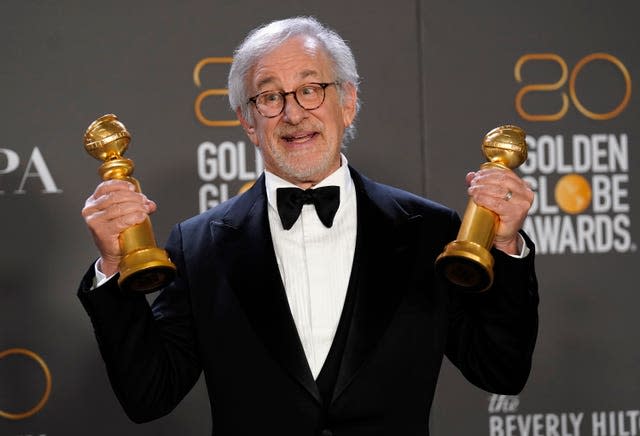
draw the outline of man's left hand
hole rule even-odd
[[[499,222],[494,242],[496,248],[510,254],[519,254],[518,247],[518,232],[522,227],[525,219],[534,199],[534,194],[529,185],[511,170],[490,168],[468,173],[466,179],[469,194],[475,203],[492,211],[499,216]]]

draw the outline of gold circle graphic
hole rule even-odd
[[[35,361],[41,368],[45,376],[45,390],[39,402],[32,408],[24,412],[16,413],[12,413],[0,410],[0,417],[12,420],[19,420],[27,418],[35,414],[41,410],[47,402],[51,392],[52,384],[51,374],[48,367],[42,358],[37,354],[29,350],[21,348],[12,348],[0,352],[0,359],[10,355],[23,355],[28,357]]]
[[[568,174],[559,179],[555,187],[555,200],[559,207],[565,212],[571,214],[577,214],[582,212],[590,206],[592,196],[592,192],[590,184],[584,177],[577,174]]]

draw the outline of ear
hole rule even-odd
[[[343,89],[343,106],[342,104],[344,126],[347,127],[352,123],[356,115],[357,96],[357,92],[355,86],[351,83],[346,83],[342,85]]]
[[[244,117],[240,108],[236,108],[236,113],[237,117],[241,124],[245,132],[254,145],[259,146],[256,133],[255,131],[255,127]]]

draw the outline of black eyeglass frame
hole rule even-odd
[[[284,91],[264,91],[248,99],[246,104],[253,103],[258,113],[265,118],[274,118],[282,114],[286,103],[286,97],[289,95],[293,95],[295,101],[300,107],[306,110],[313,110],[319,108],[324,103],[326,96],[326,89],[328,86],[335,85],[336,87],[340,85],[340,81],[335,81],[333,82],[311,82],[301,85],[294,90],[286,92]],[[269,116],[263,114],[258,107],[257,103],[257,99],[264,94],[269,94],[272,93],[276,93],[282,95],[282,106],[280,110],[277,114]],[[310,85],[318,85],[322,90],[322,98],[319,104],[314,107],[304,107],[299,101],[297,95],[298,90]]]

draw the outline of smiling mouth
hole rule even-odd
[[[316,132],[312,132],[310,133],[304,133],[293,135],[286,135],[282,137],[287,143],[295,144],[298,143],[303,143],[308,141],[314,138],[317,134]]]

